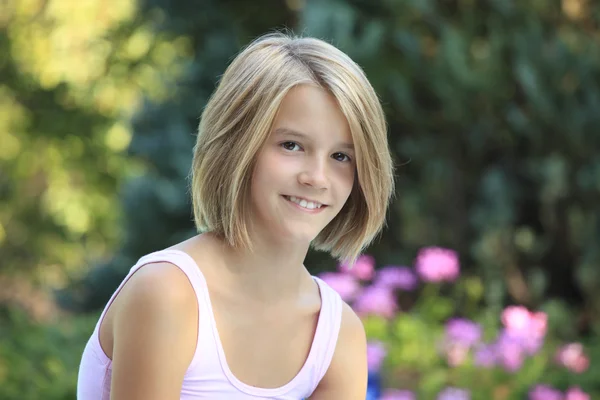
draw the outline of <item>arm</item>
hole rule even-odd
[[[327,372],[310,398],[310,400],[327,400],[331,399],[362,400],[366,398],[368,373],[367,362],[367,348],[365,331],[361,320],[345,302],[343,306],[342,319],[338,340],[332,361]]]
[[[126,284],[119,295],[120,299],[114,318],[113,335],[113,352],[111,394],[111,400],[179,400],[184,375],[192,359],[196,344],[198,309],[195,293],[185,274],[174,265],[167,263],[153,263],[145,266],[135,273]]]

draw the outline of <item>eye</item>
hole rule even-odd
[[[351,160],[351,158],[347,155],[343,153],[339,152],[332,154],[332,157],[338,161],[343,162],[350,162]]]
[[[300,146],[295,142],[291,141],[288,141],[281,143],[280,146],[289,151],[298,151],[296,148],[300,149]]]

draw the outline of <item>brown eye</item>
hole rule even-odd
[[[296,143],[292,141],[287,141],[280,144],[284,149],[291,151],[296,151],[295,149],[296,147],[300,148],[300,146]]]
[[[338,161],[342,162],[346,162],[351,161],[350,157],[347,155],[343,153],[338,152],[333,154],[332,157]]]

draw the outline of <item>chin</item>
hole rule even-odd
[[[277,241],[283,240],[283,241],[292,243],[297,244],[303,243],[310,244],[318,235],[321,231],[317,231],[313,228],[306,227],[306,229],[302,229],[302,227],[295,225],[297,226],[288,226],[282,229],[278,230],[281,233],[277,235]]]

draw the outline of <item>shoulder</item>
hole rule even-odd
[[[179,392],[184,375],[193,358],[196,343],[198,308],[195,294],[186,274],[173,264],[164,261],[145,265],[134,272],[123,288],[119,296],[119,303],[115,312],[113,330],[113,363],[112,388],[116,398],[145,398],[149,399],[174,398]]]
[[[336,347],[332,361],[328,373],[330,372],[335,375],[354,376],[355,379],[360,377],[364,373],[366,379],[367,369],[367,359],[366,355],[367,345],[367,341],[364,326],[361,320],[350,306],[346,303],[342,301],[342,313],[341,324]]]
[[[350,306],[346,303],[342,301],[342,314],[340,330],[332,364],[334,368],[342,366],[344,363],[352,361],[354,366],[362,371],[363,360],[366,373],[366,357],[367,341],[364,326],[361,320]]]
[[[166,330],[170,327],[175,327],[183,333],[192,329],[197,318],[198,308],[196,296],[193,288],[185,273],[177,266],[168,262],[155,262],[143,266],[134,272],[123,288],[119,296],[119,304],[115,311],[115,335],[119,332],[119,328],[132,332],[132,329],[153,329]]]
[[[141,305],[147,310],[149,308],[159,311],[166,308],[172,311],[180,310],[184,311],[189,308],[193,308],[195,304],[195,296],[194,291],[186,275],[180,268],[173,264],[168,262],[154,262],[143,266],[133,273],[133,274],[124,286],[121,295],[121,308],[128,309],[132,306]],[[173,306],[179,306],[174,309]]]
[[[348,304],[342,301],[342,314],[340,330],[333,358],[327,371],[311,399],[343,398],[348,399],[365,399],[368,375],[367,362],[367,341],[364,327],[362,321]]]

